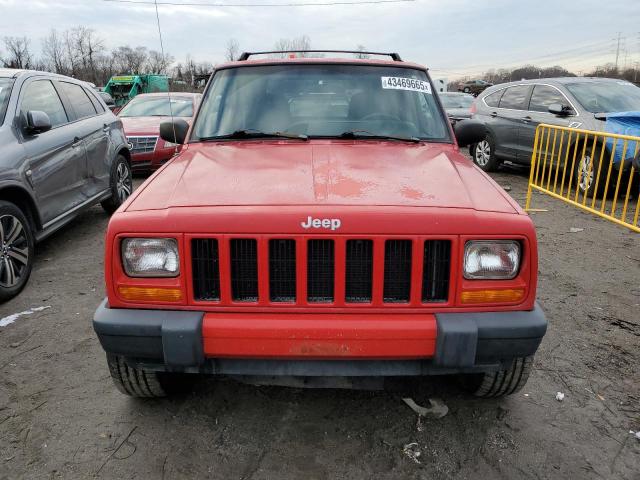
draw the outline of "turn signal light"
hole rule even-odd
[[[514,302],[521,301],[524,297],[526,291],[522,288],[517,288],[513,289],[495,289],[477,290],[463,291],[461,295],[461,303],[466,304],[495,303],[508,302]]]
[[[124,300],[131,301],[150,301],[173,302],[177,302],[182,300],[182,293],[179,288],[157,287],[146,287],[124,286],[119,286],[118,289],[119,294]]]

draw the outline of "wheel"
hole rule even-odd
[[[464,93],[468,93],[470,92],[470,88],[468,87],[464,87],[463,91]]]
[[[488,172],[494,171],[498,168],[499,164],[495,154],[495,143],[491,134],[487,133],[485,139],[475,144],[472,152],[472,156],[475,164],[479,166],[483,171]]]
[[[16,296],[26,285],[32,269],[34,257],[34,239],[30,223],[22,211],[14,204],[4,201],[0,201],[0,302],[4,302]]]
[[[106,212],[110,214],[116,211],[119,206],[127,199],[132,192],[133,188],[132,175],[131,168],[126,158],[122,155],[118,154],[113,164],[110,179],[110,183],[111,197],[101,202],[101,205]]]
[[[588,197],[596,196],[602,198],[606,197],[608,193],[605,188],[608,165],[605,161],[600,167],[599,151],[601,147],[597,145],[595,150],[596,154],[594,156],[592,146],[586,146],[583,154],[583,145],[578,144],[575,148],[577,149],[576,162],[574,169],[574,174],[573,183],[578,190],[580,195],[584,195],[585,191]],[[618,172],[615,168],[612,169],[608,190],[615,184]],[[598,169],[600,169],[597,188],[596,189],[595,182],[598,175]],[[609,158],[605,152],[604,158]]]
[[[475,396],[484,398],[499,397],[512,394],[521,390],[528,380],[531,370],[533,362],[533,356],[515,359],[507,370],[477,374],[466,375],[463,379],[465,387]]]
[[[193,385],[194,375],[188,374],[157,372],[133,367],[127,364],[122,356],[107,354],[107,361],[110,373],[113,381],[118,390],[122,393],[133,397],[146,398],[158,398],[173,394],[189,391]]]

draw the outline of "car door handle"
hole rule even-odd
[[[104,124],[102,130],[103,132],[107,133],[109,132],[111,128],[110,125]]]
[[[490,115],[490,116],[495,118],[498,115],[497,112],[493,111],[495,112],[491,112]]]
[[[523,123],[528,123],[532,121],[532,117],[530,116],[526,116],[521,119],[525,122]]]
[[[76,137],[73,139],[73,143],[71,145],[72,148],[75,148],[81,146],[82,142],[82,141],[80,138]]]

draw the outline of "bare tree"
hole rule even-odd
[[[240,51],[240,47],[239,43],[236,39],[232,38],[227,41],[225,52],[225,59],[228,61],[234,61],[238,59]]]
[[[366,59],[370,58],[370,55],[363,53],[367,50],[365,46],[361,44],[357,46],[357,52],[359,53],[354,54],[355,58],[360,59]]]
[[[146,62],[147,62],[148,54],[146,47],[139,46],[134,48],[127,46],[121,46],[112,52],[115,66],[119,73],[141,73]]]
[[[79,55],[85,79],[89,79],[95,83],[97,82],[96,69],[96,57],[101,54],[105,49],[103,40],[95,34],[94,30],[83,26],[79,26],[72,29],[72,37],[75,43],[75,48]]]
[[[42,47],[43,59],[47,69],[59,74],[67,74],[69,69],[63,37],[61,37],[55,29],[51,29],[49,35],[42,40]]]
[[[311,42],[310,38],[306,34],[296,38],[286,39],[281,39],[277,41],[274,45],[274,50],[279,51],[285,52],[298,51],[302,51],[311,49]],[[276,57],[283,58],[287,57],[287,53],[281,53],[275,55]],[[305,58],[311,54],[303,52],[298,55]]]
[[[5,67],[23,69],[28,69],[33,67],[33,57],[30,51],[30,41],[26,36],[20,37],[13,37],[5,36],[3,41],[8,52],[8,56],[3,61]]]
[[[168,73],[169,66],[173,63],[174,57],[167,53],[163,55],[162,53],[154,50],[149,50],[146,65],[146,71],[149,73],[153,73],[164,74]]]

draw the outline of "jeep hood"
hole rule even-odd
[[[191,144],[180,155],[149,179],[135,193],[125,210],[132,211],[204,206],[246,206],[269,205],[278,206],[319,205],[434,207],[462,208],[507,213],[519,213],[519,207],[500,187],[449,144],[407,144],[395,142],[355,141],[246,141],[235,142]]]

